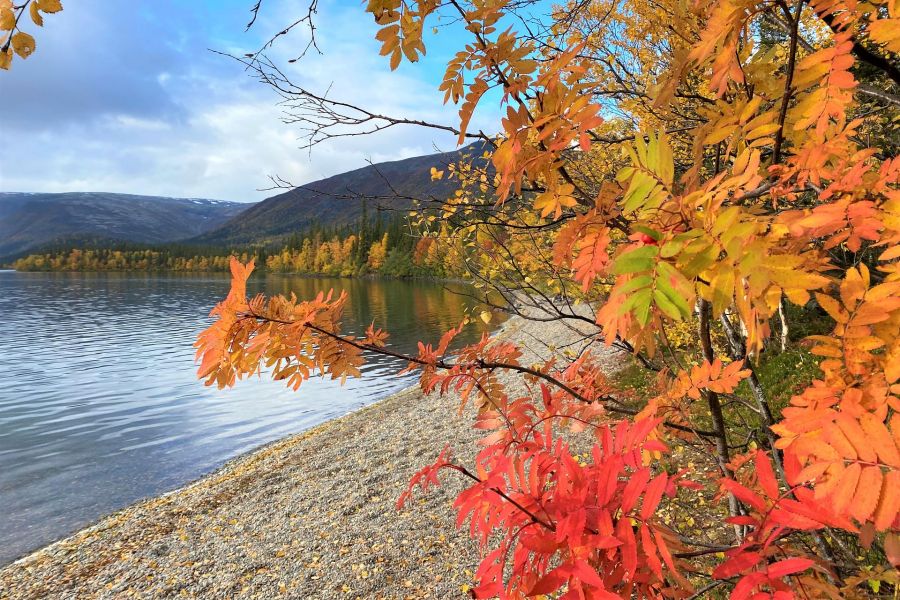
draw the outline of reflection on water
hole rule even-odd
[[[403,365],[380,357],[365,366],[363,379],[350,379],[344,387],[324,378],[307,381],[296,394],[275,381],[251,379],[226,392],[203,386],[195,377],[192,343],[211,307],[227,293],[228,281],[219,275],[28,273],[0,271],[0,514],[0,565],[136,500],[177,487],[209,471],[239,453],[362,406],[412,383],[394,375]],[[296,293],[299,298],[312,297],[318,290],[346,289],[351,296],[344,319],[345,331],[358,334],[372,321],[389,329],[393,348],[412,353],[418,340],[433,340],[463,319],[465,299],[440,284],[381,280],[315,279],[285,276],[252,277],[247,293]],[[462,341],[473,341],[481,332],[470,326]]]

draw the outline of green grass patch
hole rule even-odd
[[[823,310],[810,303],[803,307],[787,302],[786,307],[786,312],[789,328],[789,341],[796,343],[811,335],[827,335],[832,332],[835,322]],[[773,319],[773,325],[777,328],[777,324]]]
[[[629,357],[627,364],[615,372],[611,379],[616,388],[622,391],[628,400],[640,400],[645,401],[649,399],[654,392],[654,379],[655,373],[646,368],[633,358]]]
[[[768,401],[776,417],[779,418],[781,410],[789,404],[791,397],[803,391],[820,373],[818,365],[820,359],[809,353],[806,349],[798,347],[792,347],[781,353],[764,353],[756,367],[756,373]],[[738,388],[737,392],[741,397],[752,398],[750,391],[745,380]]]

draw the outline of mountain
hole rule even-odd
[[[91,192],[51,193],[0,193],[0,259],[5,259],[55,243],[89,240],[93,243],[111,242],[160,243],[191,238],[218,227],[253,205],[216,200],[175,198]]]
[[[276,242],[295,233],[301,233],[315,225],[333,227],[350,224],[358,221],[366,209],[370,216],[377,210],[407,211],[413,206],[413,200],[444,199],[458,187],[457,180],[432,180],[431,168],[444,169],[464,156],[481,156],[484,146],[477,143],[456,151],[416,157],[371,165],[304,185],[264,200],[215,229],[189,241],[193,243],[215,245],[235,245]]]
[[[233,246],[277,243],[294,234],[301,234],[314,226],[332,228],[356,223],[366,210],[372,217],[377,210],[393,211],[388,217],[411,210],[414,200],[446,199],[457,187],[457,180],[432,179],[431,168],[441,170],[465,157],[479,157],[485,148],[482,144],[474,144],[460,150],[376,164],[310,183],[253,204],[206,200],[91,192],[49,193],[0,193],[0,262],[52,245],[101,246],[119,242],[149,244],[179,241],[187,245]]]

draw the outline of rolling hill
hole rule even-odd
[[[253,205],[241,203],[202,199],[175,198],[91,192],[51,193],[0,193],[0,259],[6,259],[56,243],[90,240],[94,244],[104,242],[161,243],[191,238],[218,227]]]
[[[253,204],[201,199],[174,198],[98,192],[32,193],[0,192],[0,262],[54,245],[99,247],[116,243],[153,244],[177,241],[186,245],[232,247],[236,246],[277,244],[294,234],[301,234],[314,226],[332,228],[357,222],[365,209],[371,215],[380,210],[402,213],[411,209],[414,200],[444,199],[457,188],[457,181],[432,180],[431,168],[441,169],[465,156],[479,156],[484,149],[480,143],[458,150],[371,165],[304,185]]]
[[[413,199],[427,200],[433,197],[443,199],[457,188],[458,182],[445,179],[432,181],[431,168],[444,169],[447,164],[458,161],[462,156],[479,156],[483,150],[482,144],[474,144],[456,151],[422,156],[371,165],[304,185],[262,201],[220,226],[189,241],[196,244],[217,245],[271,244],[316,225],[331,227],[355,223],[362,215],[365,206],[371,215],[375,210],[406,211],[412,207]]]

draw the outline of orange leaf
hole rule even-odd
[[[875,509],[879,499],[879,495],[882,488],[883,480],[881,468],[877,466],[867,466],[861,473],[857,487],[857,491],[850,508],[850,513],[853,518],[860,522],[864,522],[868,520]]]
[[[874,519],[875,526],[878,531],[883,531],[892,526],[898,515],[898,510],[900,510],[900,471],[889,471],[884,479],[879,502],[875,512]]]
[[[839,514],[843,514],[855,493],[861,470],[860,464],[856,462],[849,465],[841,474],[831,494],[832,505],[835,511]]]
[[[846,413],[839,413],[835,421],[855,449],[861,461],[868,462],[876,462],[877,456],[866,434],[860,426],[858,421]]]
[[[871,445],[877,454],[884,463],[895,468],[900,468],[900,455],[890,432],[882,421],[870,413],[865,413],[860,416],[860,424],[864,432],[869,436]]]

